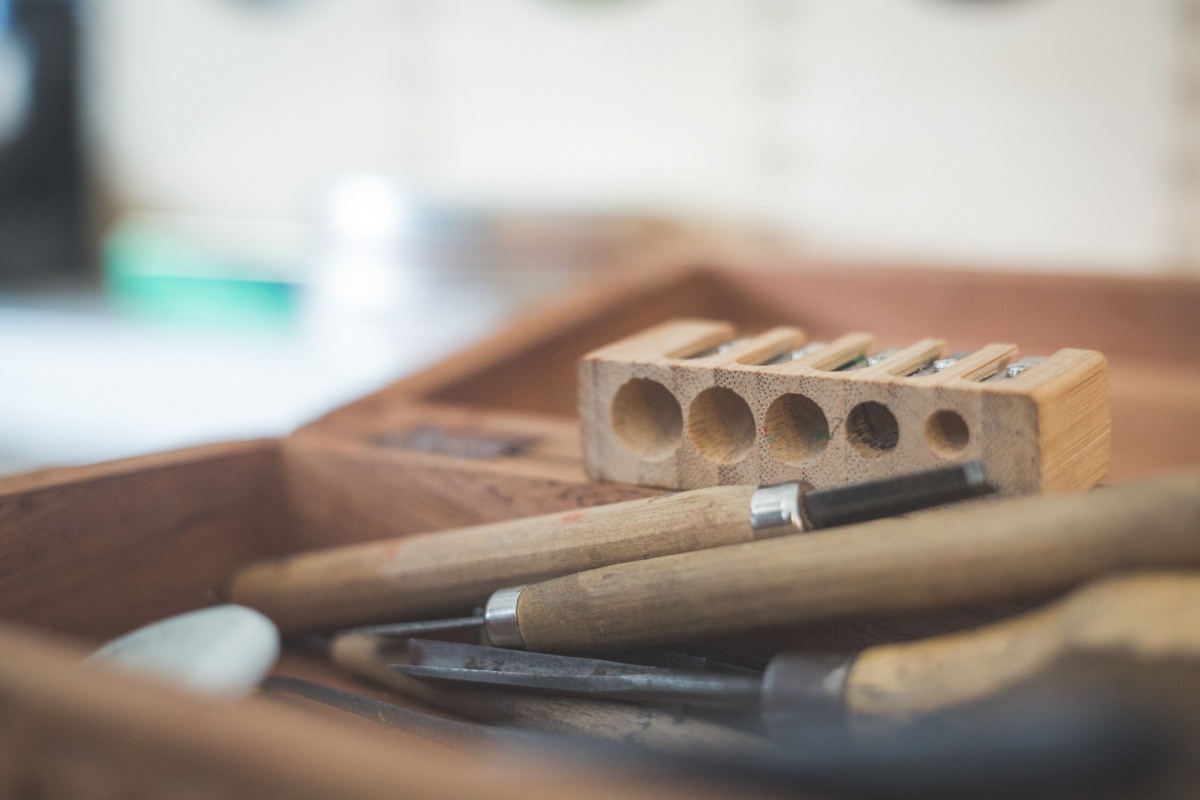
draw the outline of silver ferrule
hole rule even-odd
[[[486,640],[493,646],[513,648],[524,648],[525,643],[520,633],[517,616],[517,608],[519,597],[524,587],[523,585],[499,590],[491,595],[485,607],[483,633]]]
[[[750,525],[755,534],[769,535],[808,530],[800,507],[800,493],[811,488],[807,484],[799,482],[790,482],[759,487],[751,496]]]

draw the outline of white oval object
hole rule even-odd
[[[110,642],[90,656],[88,660],[108,663],[204,693],[231,696],[248,694],[270,672],[280,653],[280,634],[275,625],[264,615],[247,607],[229,604],[211,607],[179,615],[148,625]]]

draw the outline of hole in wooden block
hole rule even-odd
[[[775,400],[768,409],[764,421],[764,429],[768,445],[775,456],[780,462],[791,465],[799,465],[810,461],[822,453],[828,443],[830,436],[827,418],[819,406],[808,397],[798,394],[785,394]]]
[[[886,406],[874,401],[867,401],[856,406],[852,409],[846,420],[847,437],[850,443],[859,454],[868,457],[876,457],[896,447],[899,437],[898,421]]]
[[[649,379],[637,378],[628,381],[619,388],[612,403],[611,414],[613,429],[622,446],[632,455],[649,460],[660,460],[666,458],[676,449],[682,434],[682,410],[674,395],[660,383]]]
[[[744,458],[753,444],[755,437],[755,423],[752,411],[747,404],[738,394],[727,388],[714,387],[703,391],[694,399],[689,410],[688,423],[688,433],[696,447],[707,459],[719,463],[734,463]]]
[[[939,410],[930,416],[926,422],[925,429],[926,442],[934,452],[944,455],[955,455],[961,452],[969,443],[970,431],[964,419],[956,412],[949,410]]]

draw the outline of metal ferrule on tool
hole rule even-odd
[[[811,530],[802,513],[800,500],[801,492],[810,490],[812,486],[799,482],[789,482],[761,487],[752,494],[750,506],[750,525],[757,539],[794,532]],[[483,633],[486,640],[496,647],[525,648],[525,643],[520,633],[517,615],[517,606],[523,585],[498,590],[490,597],[484,609],[483,622]]]
[[[520,633],[517,616],[517,604],[524,585],[499,590],[493,593],[487,602],[484,612],[483,635],[493,646],[524,649],[525,643]]]
[[[809,485],[798,482],[789,482],[760,487],[751,495],[750,512],[750,525],[757,539],[812,529],[802,514],[800,498],[802,492],[811,489]]]

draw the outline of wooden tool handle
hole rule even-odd
[[[1200,659],[1200,573],[1149,573],[1099,580],[1042,609],[976,630],[910,643],[873,647],[858,655],[848,673],[843,692],[846,707],[852,714],[900,716],[928,712],[982,698],[1036,675],[1054,663],[1072,656],[1114,656],[1145,662],[1173,658]]]
[[[261,610],[285,632],[320,630],[457,613],[484,603],[493,590],[610,564],[753,540],[749,519],[753,486],[725,486],[540,516],[314,552],[247,565],[233,576],[230,601]]]
[[[1200,564],[1200,473],[1194,472],[1080,494],[997,501],[814,533],[606,567],[525,587],[516,607],[521,635],[529,649],[566,652],[670,643],[761,627],[810,622],[843,616],[925,609],[1035,593],[1069,586],[1110,571]]]
[[[349,634],[335,639],[331,653],[335,663],[347,671],[370,679],[386,687],[434,706],[482,722],[526,727],[547,732],[591,737],[628,744],[641,745],[663,752],[686,754],[764,755],[771,747],[762,738],[722,725],[654,708],[625,703],[514,692],[442,687],[398,674],[386,666],[387,640],[383,637]]]

